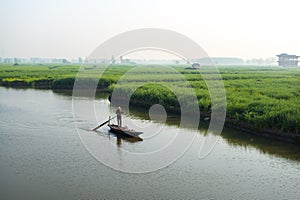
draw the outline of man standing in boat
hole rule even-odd
[[[116,109],[117,120],[118,126],[121,127],[122,125],[122,110],[120,106],[119,106],[117,110]]]

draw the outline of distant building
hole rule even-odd
[[[198,63],[193,63],[192,66],[194,68],[199,68],[200,66],[200,64]]]
[[[300,56],[293,55],[289,55],[285,53],[281,53],[283,54],[277,55],[277,56],[279,60],[277,61],[279,66],[285,66],[283,67],[294,66],[298,66],[298,61],[299,63],[298,59]]]
[[[194,63],[193,62],[192,67],[186,67],[185,70],[199,70],[200,68],[200,64],[198,63]]]

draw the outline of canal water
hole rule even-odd
[[[115,108],[110,106],[106,98],[91,99],[83,97],[78,97],[74,100],[71,96],[47,90],[19,89],[6,88],[0,87],[0,199],[7,199],[19,198],[26,199],[88,199],[128,199],[132,198],[163,199],[201,199],[205,198],[230,199],[295,199],[300,197],[300,146],[258,137],[226,128],[220,136],[208,134],[203,127],[198,130],[178,127],[179,118],[173,117],[166,124],[150,120],[147,113],[138,111],[124,114],[124,124],[132,122],[145,131],[151,126],[151,132],[144,131],[140,139],[133,139],[123,138],[109,132],[109,128],[105,125],[95,132],[90,130],[107,119],[107,116],[114,114]],[[179,134],[184,134],[188,138],[195,138],[190,146],[175,159],[158,154],[150,159],[134,159],[136,155],[143,155],[147,156],[149,152],[155,152],[167,146]],[[200,160],[199,153],[201,144],[207,137],[214,137],[219,140],[212,151],[205,157]],[[95,106],[95,114],[78,115],[73,111],[74,101],[84,109],[84,105],[92,101]],[[165,166],[147,173],[132,173],[122,172],[122,168],[138,170],[144,168],[151,169],[164,162],[169,163]],[[180,144],[174,147],[180,149]],[[109,149],[104,146],[110,144]],[[103,155],[107,156],[101,161]]]

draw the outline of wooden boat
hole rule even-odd
[[[125,127],[120,127],[117,125],[112,124],[108,124],[109,128],[110,126],[110,131],[116,134],[118,134],[129,137],[137,137],[141,134],[144,132],[138,132],[131,129],[129,129]]]

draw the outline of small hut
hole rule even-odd
[[[280,59],[276,62],[278,62],[279,66],[287,67],[292,66],[298,66],[298,61],[299,63],[298,59],[300,56],[293,55],[289,55],[285,53],[283,53],[279,55],[276,56]]]

